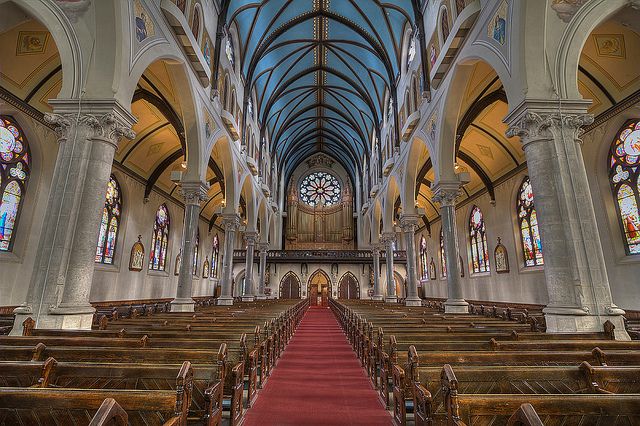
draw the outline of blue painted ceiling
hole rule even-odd
[[[272,158],[279,163],[281,171],[287,176],[300,162],[317,152],[324,152],[336,158],[354,176],[361,173],[364,158],[369,155],[371,135],[377,132],[385,110],[384,97],[397,78],[401,67],[402,38],[406,25],[412,25],[414,19],[413,0],[393,0],[386,2],[374,0],[264,0],[260,2],[245,0],[229,0],[226,22],[238,30],[240,51],[235,54],[249,91],[255,91],[257,100],[254,110],[260,123],[270,134]]]

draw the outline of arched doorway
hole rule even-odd
[[[328,299],[331,293],[331,281],[328,275],[323,270],[316,270],[310,277],[308,283],[308,293],[311,306],[328,306]]]
[[[300,299],[301,295],[301,284],[296,274],[290,271],[283,277],[280,283],[279,294],[279,299]]]
[[[354,275],[350,272],[346,272],[342,277],[339,282],[338,289],[338,297],[341,299],[360,299],[360,289],[358,281]]]
[[[404,299],[406,296],[406,282],[404,278],[399,274],[396,272],[394,272],[394,279],[395,283],[396,295],[398,299]]]

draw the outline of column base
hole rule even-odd
[[[170,302],[170,312],[194,312],[195,308],[195,301],[190,298],[180,299],[176,298]]]
[[[255,299],[255,297],[253,296],[242,296],[242,301],[245,302],[253,302]]]
[[[75,305],[77,306],[62,305],[50,309],[48,313],[42,313],[39,315],[34,315],[29,308],[24,309],[18,308],[16,314],[14,328],[11,335],[22,335],[22,322],[29,317],[37,321],[35,327],[42,329],[57,329],[80,330],[90,330],[92,326],[95,310],[90,304],[85,305]]]
[[[608,320],[615,326],[614,333],[615,340],[622,340],[627,341],[631,339],[625,328],[624,321],[622,315],[592,315],[586,314],[584,310],[577,308],[552,308],[546,307],[543,311],[545,315],[546,331],[548,333],[560,334],[565,333],[584,333],[603,332],[603,324]]]
[[[468,307],[470,305],[463,299],[450,299],[445,302],[445,314],[466,314],[470,311]]]
[[[217,299],[217,305],[226,306],[232,306],[234,301],[233,297],[227,296],[222,296]]]
[[[404,301],[405,306],[417,307],[422,306],[422,301],[420,298],[416,297],[414,298],[409,298],[405,299],[405,303]]]
[[[385,298],[381,295],[374,295],[372,298],[372,300],[377,301],[383,301],[384,299]]]
[[[256,298],[255,299],[260,301],[267,300],[267,297],[263,295],[264,296],[256,296]]]
[[[388,303],[398,303],[398,299],[397,296],[388,296],[385,298],[385,302]]]

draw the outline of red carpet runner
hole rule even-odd
[[[391,425],[391,416],[384,408],[333,314],[328,308],[310,307],[264,388],[260,392],[254,405],[247,413],[244,424],[249,426],[258,425]]]

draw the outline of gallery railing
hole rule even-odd
[[[272,263],[305,262],[328,263],[369,263],[373,261],[373,256],[371,250],[270,250],[267,255],[267,262]],[[234,250],[234,262],[245,262],[246,250]],[[402,263],[406,262],[406,251],[399,251],[394,251],[394,262],[398,262]],[[386,261],[386,252],[381,250],[380,257],[381,261]],[[259,260],[257,251],[254,257],[256,263]]]

